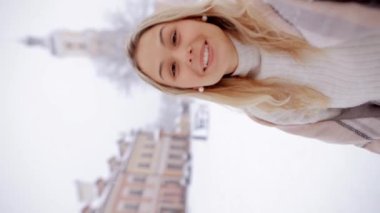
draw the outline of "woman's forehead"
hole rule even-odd
[[[153,79],[154,81],[158,81],[159,79],[158,68],[159,70],[160,58],[161,54],[160,53],[161,49],[159,35],[162,24],[153,27],[144,32],[141,36],[137,44],[136,51],[136,62],[141,72]]]
[[[152,25],[147,31],[153,28],[166,25],[176,24],[176,23],[188,20],[192,20],[190,19],[174,19],[176,20],[172,20],[158,23]]]

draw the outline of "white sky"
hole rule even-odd
[[[60,212],[65,213],[79,211],[74,180],[79,179],[89,181],[95,181],[97,177],[108,175],[107,159],[117,153],[116,141],[121,132],[138,127],[155,118],[158,100],[149,91],[134,93],[132,97],[126,97],[116,90],[113,84],[97,76],[92,62],[84,58],[69,58],[61,59],[52,57],[47,50],[36,48],[26,48],[17,41],[26,35],[48,36],[51,31],[58,29],[82,30],[87,28],[108,26],[107,14],[125,7],[122,1],[89,0],[85,1],[19,0],[8,1],[0,0],[0,24],[1,28],[0,43],[0,98],[1,102],[0,107],[0,212],[14,213],[29,212]]]
[[[190,203],[189,207],[192,213],[208,212],[229,213],[233,212],[246,213],[335,213],[339,212],[350,213],[364,212],[369,213],[378,213],[380,209],[380,156],[352,146],[334,145],[287,134],[275,129],[261,126],[252,122],[248,117],[238,113],[232,113],[230,109],[212,104],[211,109],[210,139],[207,143],[197,142],[193,143],[193,170]]]
[[[136,92],[128,98],[119,93],[112,84],[98,77],[90,60],[70,58],[58,60],[42,49],[28,49],[17,43],[18,39],[26,35],[46,36],[55,29],[83,30],[87,28],[107,26],[106,14],[124,7],[122,0],[65,0],[0,0],[0,101],[0,211],[10,213],[36,212],[41,213],[79,212],[79,207],[74,183],[75,179],[94,181],[97,177],[107,175],[107,159],[117,153],[115,141],[121,132],[140,126],[155,117],[158,100],[149,92]],[[339,212],[352,213],[357,212],[376,213],[380,211],[380,156],[353,147],[330,145],[287,135],[275,130],[258,126],[244,116],[212,104],[210,140],[206,143],[193,143],[193,172],[189,210],[193,213],[214,212],[248,212]]]

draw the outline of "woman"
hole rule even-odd
[[[380,153],[380,123],[378,110],[370,110],[366,113],[353,114],[348,112],[360,111],[370,103],[380,101],[380,25],[373,19],[380,17],[379,11],[354,4],[343,4],[327,2],[307,2],[300,0],[267,0],[269,4],[257,0],[228,3],[208,2],[198,5],[173,8],[161,11],[145,20],[132,37],[128,47],[128,53],[142,78],[159,89],[167,93],[192,96],[239,108],[245,111],[254,120],[277,127],[288,132],[331,142],[356,144],[369,150]],[[346,14],[356,14],[354,18]],[[317,26],[323,21],[322,27]]]

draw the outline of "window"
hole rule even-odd
[[[81,49],[86,49],[87,46],[85,44],[81,43],[77,46]]]
[[[146,177],[139,176],[135,176],[133,179],[134,182],[139,183],[145,183],[146,181]]]
[[[184,150],[184,147],[180,145],[176,144],[177,145],[172,144],[170,147],[171,149],[176,150]]]
[[[172,135],[171,139],[172,138],[174,140],[182,141],[187,142],[185,141],[189,140],[189,135]]]
[[[65,43],[66,48],[68,49],[72,49],[74,45],[70,42],[66,42],[68,43]]]
[[[144,153],[143,152],[142,157],[147,158],[152,158],[153,157],[153,153]]]
[[[149,168],[150,166],[150,164],[148,163],[140,163],[137,165],[141,168]]]
[[[164,195],[165,197],[178,196],[179,196],[179,194],[175,192],[165,192]]]
[[[156,144],[150,143],[149,144],[145,144],[144,147],[148,149],[154,149],[155,145]]]
[[[163,186],[164,185],[180,185],[179,181],[177,180],[164,180]]]
[[[124,209],[125,210],[129,210],[138,211],[139,207],[139,205],[137,204],[129,204],[127,203],[123,205]]]
[[[167,168],[175,170],[182,170],[182,165],[170,163],[167,165]]]
[[[181,155],[177,154],[169,154],[169,158],[172,159],[177,159],[178,160],[182,159]]]
[[[165,208],[161,208],[160,213],[184,213],[184,211],[180,209],[178,209],[163,207]]]
[[[143,190],[137,190],[133,189],[129,191],[130,194],[136,196],[142,196],[143,194]]]

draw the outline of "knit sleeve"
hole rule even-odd
[[[301,125],[282,125],[275,126],[279,129],[288,133],[296,135],[319,140],[330,143],[343,144],[352,144],[365,149],[372,152],[380,154],[380,132],[375,128],[380,125],[380,119],[376,118],[357,118],[353,119],[332,121],[331,120],[323,121],[311,124]]]
[[[324,47],[334,45],[349,40],[380,32],[380,10],[376,8],[372,8],[353,3],[323,2],[317,1],[295,0],[265,0],[263,1],[269,4],[277,11],[280,16],[296,28],[309,43],[318,47]]]
[[[256,117],[259,119],[273,123],[279,125],[294,125],[314,123],[320,121],[332,118],[337,116],[341,113],[341,109],[314,109],[292,110],[280,110],[273,112],[267,112],[257,108],[258,107],[248,107],[243,110],[250,116]]]
[[[254,116],[248,114],[249,117],[256,122],[265,126],[274,127],[283,131],[287,133],[303,137],[319,140],[330,143],[341,144],[350,144],[358,146],[368,150],[369,151],[380,154],[380,132],[373,128],[380,125],[380,119],[374,118],[360,118],[345,120],[327,120],[309,124],[299,125],[278,125],[261,120]]]

